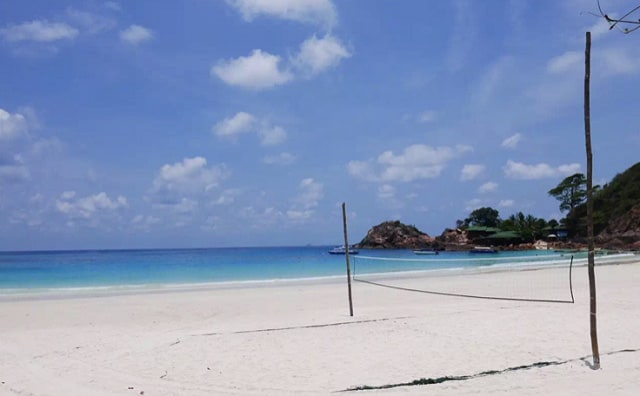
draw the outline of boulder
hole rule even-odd
[[[357,246],[361,248],[378,249],[414,249],[433,248],[435,240],[427,234],[419,230],[414,225],[406,225],[398,221],[386,221],[370,229],[367,234]]]

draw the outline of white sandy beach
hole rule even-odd
[[[465,376],[546,362],[562,363],[434,384],[356,392],[360,394],[517,395],[627,395],[640,394],[640,260],[632,264],[597,266],[599,335],[602,367],[599,371],[590,370],[589,305],[586,267],[574,268],[575,305],[470,299],[405,292],[355,282],[353,290],[355,317],[348,315],[346,281],[315,284],[304,283],[257,287],[225,288],[112,295],[49,296],[37,299],[6,295],[0,298],[0,395],[254,395],[327,394],[362,385],[376,386],[409,382],[422,378]],[[418,277],[401,285],[417,288],[471,290],[492,294],[504,284],[550,285],[563,290],[546,290],[554,295],[567,295],[560,283],[547,282],[561,268],[429,278]]]

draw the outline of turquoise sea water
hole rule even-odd
[[[118,250],[12,252],[0,252],[0,292],[38,290],[191,284],[248,282],[269,282],[280,280],[335,277],[346,276],[345,256],[327,254],[330,246],[308,247],[215,248],[207,249]],[[552,258],[568,262],[568,257],[563,258],[557,253],[550,251],[502,252],[496,254],[472,254],[465,252],[443,252],[436,256],[416,256],[409,250],[361,250],[359,255],[351,257],[354,270],[357,274],[473,268],[488,266],[508,266]]]

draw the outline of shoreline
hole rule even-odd
[[[209,282],[161,283],[75,287],[31,288],[18,288],[0,289],[0,302],[7,301],[88,298],[119,296],[164,294],[214,291],[218,290],[266,288],[309,286],[320,285],[342,285],[346,283],[346,274],[315,277],[287,278]],[[523,262],[497,263],[475,267],[465,267],[443,268],[364,273],[356,274],[352,266],[352,276],[372,280],[410,280],[414,278],[455,277],[482,274],[492,274],[551,269],[564,269],[569,267],[568,257],[561,255],[553,256],[540,256],[543,260]],[[596,268],[608,265],[619,265],[640,262],[640,255],[632,253],[623,253],[604,256],[596,256]],[[587,263],[586,257],[573,260],[573,268],[585,267]],[[430,259],[399,259],[403,261],[412,261],[429,263]],[[384,257],[362,257],[385,261]],[[549,257],[564,258],[555,260],[544,260]],[[486,258],[487,261],[495,261],[499,258]],[[450,259],[447,261],[465,261],[458,259]],[[514,260],[513,256],[504,260]],[[524,257],[523,260],[532,258]]]
[[[484,300],[430,295],[382,288],[361,283],[353,284],[354,316],[349,317],[345,279],[336,282],[280,285],[271,287],[220,288],[167,293],[111,295],[99,299],[81,295],[73,298],[9,301],[0,299],[0,393],[41,395],[62,394],[118,395],[122,394],[187,395],[321,395],[356,387],[406,383],[422,378],[465,376],[523,366],[534,366],[526,370],[508,371],[467,380],[375,391],[384,394],[478,395],[595,394],[621,395],[634,394],[640,387],[639,344],[640,318],[637,313],[637,286],[640,282],[640,257],[629,264],[597,266],[599,332],[603,369],[594,372],[579,359],[590,353],[588,330],[589,297],[586,266],[574,267],[575,304]],[[519,286],[538,294],[567,294],[566,268],[553,268],[530,271],[520,270],[450,276],[410,276],[397,281],[409,287],[448,290],[472,290],[487,294],[520,292]],[[557,362],[550,366],[536,367],[536,362]]]

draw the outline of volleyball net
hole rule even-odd
[[[352,281],[399,291],[407,291],[433,295],[493,300],[554,303],[574,303],[572,276],[574,264],[581,265],[586,262],[586,254],[569,255],[511,256],[477,257],[463,257],[449,258],[444,254],[418,258],[377,257],[360,255],[353,257]]]

